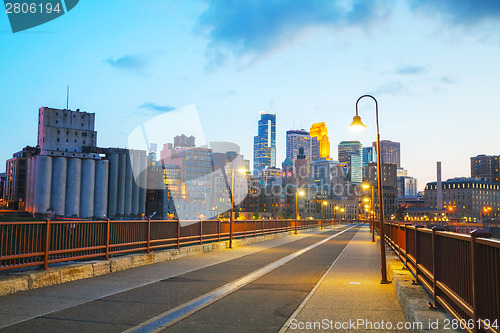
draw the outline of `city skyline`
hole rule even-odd
[[[489,98],[498,89],[499,23],[500,10],[495,2],[484,2],[478,7],[471,1],[463,1],[463,7],[455,7],[448,1],[433,4],[426,1],[362,4],[350,7],[344,3],[316,1],[308,6],[267,3],[251,3],[229,10],[217,2],[154,2],[146,4],[125,0],[119,8],[107,3],[81,3],[67,15],[28,31],[12,34],[5,14],[0,21],[1,41],[7,51],[0,55],[3,79],[0,87],[7,97],[0,101],[2,124],[0,159],[6,160],[25,146],[36,144],[36,111],[43,106],[61,108],[66,107],[66,85],[70,85],[69,107],[95,113],[100,146],[126,147],[127,137],[136,125],[163,112],[196,103],[208,141],[230,141],[240,145],[242,154],[251,159],[256,120],[261,109],[277,115],[277,166],[285,159],[285,132],[290,129],[308,129],[313,123],[324,122],[329,130],[330,143],[335,146],[341,141],[358,140],[366,147],[375,139],[374,106],[368,101],[360,103],[360,114],[368,128],[359,136],[346,129],[352,118],[356,99],[364,93],[371,93],[379,100],[381,139],[401,142],[401,165],[419,181],[419,190],[435,179],[435,161],[443,161],[443,179],[470,176],[470,157],[481,154],[497,155],[498,151],[493,137],[500,102]],[[255,26],[257,16],[268,21],[263,29],[238,29],[238,14],[252,12],[246,19],[247,26]],[[280,20],[271,17],[272,9],[278,9]]]

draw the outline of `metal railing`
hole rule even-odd
[[[87,221],[47,220],[28,222],[0,222],[0,271],[36,266],[47,268],[52,264],[71,261],[101,258],[107,259],[114,255],[132,252],[150,252],[154,250],[173,248],[190,245],[229,240],[230,234],[230,222],[221,220],[186,221],[168,220],[141,220],[127,221],[115,220]],[[295,220],[235,220],[233,238],[244,238],[295,230]],[[335,220],[298,220],[297,230],[335,224]]]
[[[430,293],[434,299],[434,305],[441,306],[456,318],[459,327],[470,332],[486,332],[499,333],[500,317],[500,241],[490,239],[491,233],[482,229],[473,230],[469,235],[460,234],[444,231],[444,227],[438,226],[428,229],[419,225],[415,226],[403,223],[384,223],[386,241],[410,270],[416,278]]]

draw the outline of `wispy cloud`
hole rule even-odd
[[[213,65],[223,65],[229,58],[246,56],[255,57],[264,55],[280,47],[284,44],[292,42],[299,33],[308,28],[322,26],[339,29],[350,27],[368,28],[377,22],[386,18],[389,14],[390,10],[383,0],[370,1],[360,0],[354,0],[347,5],[347,1],[335,0],[319,0],[297,1],[269,0],[237,1],[227,0],[208,0],[209,5],[207,9],[200,17],[198,23],[198,31],[206,34],[210,40],[207,52]]]
[[[391,81],[380,86],[374,91],[373,92],[369,92],[369,94],[377,96],[382,95],[394,95],[400,93],[406,92],[406,90],[402,83],[399,81]]]
[[[413,10],[422,11],[428,14],[438,14],[445,18],[447,22],[457,25],[467,25],[476,24],[486,20],[492,20],[500,18],[500,1],[496,0],[416,0],[412,0],[411,3]]]
[[[441,82],[448,84],[455,84],[457,81],[454,79],[447,76],[442,76],[440,79]]]
[[[145,74],[146,69],[148,68],[149,64],[145,56],[139,55],[134,55],[128,54],[118,58],[108,58],[105,62],[115,68],[122,70],[133,72],[139,74]]]
[[[409,65],[407,66],[399,67],[396,71],[397,74],[406,75],[411,75],[424,73],[427,69],[427,67],[423,66],[413,65]]]
[[[154,103],[148,102],[149,103],[145,103],[139,106],[139,108],[144,109],[151,110],[164,113],[165,112],[166,112],[172,111],[178,108],[167,105],[159,105]]]

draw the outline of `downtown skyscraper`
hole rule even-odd
[[[258,122],[258,135],[254,137],[254,163],[253,172],[257,177],[265,167],[276,167],[276,114],[270,114],[264,111],[260,112],[261,118]]]
[[[401,155],[400,150],[400,142],[395,142],[388,140],[380,140],[380,151],[381,163],[391,164],[395,164],[399,167],[401,167],[400,158]],[[373,147],[376,148],[376,142],[373,142]]]
[[[312,142],[311,137],[307,131],[303,130],[288,130],[286,133],[286,157],[290,159],[295,167],[295,162],[299,153],[300,148],[303,148],[307,167],[307,172],[309,173],[311,161],[312,146]]]
[[[362,144],[358,141],[342,141],[338,146],[338,157],[339,163],[343,164],[349,168],[349,174],[351,182],[356,183],[362,183]]]

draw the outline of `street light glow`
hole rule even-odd
[[[355,132],[359,132],[365,129],[366,127],[362,122],[360,116],[357,115],[353,117],[353,121],[352,122],[349,126],[350,129]]]

